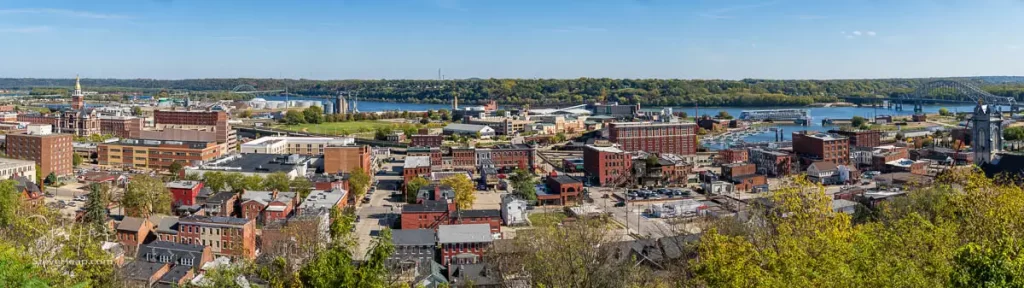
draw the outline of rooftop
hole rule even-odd
[[[839,136],[832,134],[822,133],[811,131],[801,131],[797,132],[792,132],[795,134],[799,134],[804,136],[822,140],[827,141],[840,140],[847,139],[847,137]]]
[[[456,214],[456,218],[501,218],[501,211],[496,209],[490,209],[488,210],[459,210]]]
[[[486,224],[462,224],[458,225],[440,225],[438,228],[438,243],[444,244],[453,243],[489,242],[493,242],[493,237],[491,234],[490,225]]]
[[[430,156],[410,156],[405,158],[404,168],[408,168],[427,167],[431,166],[430,161]]]
[[[431,246],[436,245],[436,232],[432,229],[406,229],[402,230],[392,230],[392,242],[397,246]]]
[[[600,152],[613,153],[624,153],[625,151],[614,145],[610,146],[605,146],[587,145],[586,147]]]
[[[179,283],[180,280],[187,275],[192,267],[183,265],[177,265],[173,267],[158,280],[159,283],[173,284],[175,285]]]
[[[165,263],[153,263],[137,260],[125,264],[121,269],[122,274],[125,279],[147,281],[159,270],[169,264]]]
[[[237,154],[213,161],[213,163],[200,167],[204,170],[226,170],[239,172],[260,173],[289,172],[295,170],[297,166],[307,163],[308,157],[296,154],[286,155],[253,153],[251,154]]]
[[[445,130],[462,131],[475,132],[479,132],[485,130],[492,130],[491,128],[485,125],[463,124],[457,123],[453,123],[448,125],[443,128]]]
[[[574,184],[582,184],[582,182],[581,181],[571,177],[564,175],[559,175],[557,176],[549,177],[549,180],[550,179],[561,185]]]
[[[306,197],[300,206],[300,211],[326,209],[330,209],[335,206],[347,195],[347,191],[340,189],[328,191],[322,190],[314,190]]]
[[[28,166],[35,167],[35,161],[22,160],[6,158],[0,158],[0,169],[5,169],[19,167]]]
[[[217,143],[213,142],[187,141],[152,140],[135,139],[122,139],[118,142],[110,143],[104,143],[99,145],[111,145],[134,146],[158,147],[164,145],[182,145],[187,146],[192,149],[203,149],[215,144]]]
[[[419,204],[408,204],[402,206],[402,212],[404,213],[408,212],[412,213],[427,212],[444,212],[448,210],[448,204],[443,201],[438,201],[426,200]]]
[[[118,230],[136,232],[140,230],[146,219],[142,218],[130,217],[126,217],[117,225],[116,229]]]
[[[201,184],[203,182],[198,181],[182,180],[179,180],[175,181],[167,182],[166,187],[172,189],[193,189],[197,186]]]
[[[247,224],[253,220],[251,220],[242,218],[210,216],[190,216],[188,217],[181,218],[179,222],[192,223],[209,223],[218,224],[239,225],[243,225]]]
[[[341,137],[337,138],[325,137],[301,137],[279,136],[265,136],[240,145],[243,147],[263,147],[282,142],[285,142],[285,145],[290,142],[308,144],[322,144],[330,146],[343,146],[352,145],[355,143],[355,139],[351,137]]]
[[[221,192],[211,196],[211,197],[207,199],[207,203],[220,203],[232,198],[236,196],[237,195],[236,193],[228,192]]]

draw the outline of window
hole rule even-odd
[[[160,262],[164,263],[168,263],[170,261],[170,257],[168,255],[164,254],[165,255],[160,255]]]

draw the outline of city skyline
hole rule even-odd
[[[188,79],[201,78],[436,79],[439,68],[446,78],[541,78],[826,79],[905,78],[965,76],[1024,75],[1024,37],[1013,30],[1024,25],[1024,1],[1009,0],[971,1],[864,1],[846,0],[822,2],[798,0],[762,1],[598,1],[586,4],[542,1],[492,2],[448,0],[413,0],[388,3],[311,1],[302,3],[165,1],[82,3],[71,1],[15,1],[0,5],[0,38],[15,44],[0,46],[0,77],[27,78],[120,78]]]

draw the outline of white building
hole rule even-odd
[[[341,137],[337,138],[323,137],[298,137],[276,136],[267,136],[245,143],[241,145],[241,153],[246,154],[254,153],[263,154],[290,154],[313,155],[320,155],[324,154],[324,148],[331,146],[347,146],[356,144],[354,138],[350,137]]]
[[[526,210],[529,204],[524,200],[520,199],[511,195],[506,195],[502,198],[501,213],[504,225],[509,226],[526,224]]]
[[[734,184],[724,181],[714,181],[710,183],[703,183],[702,188],[707,195],[731,195],[735,193],[735,189]]]
[[[35,183],[36,177],[35,161],[30,161],[4,158],[0,158],[0,180],[10,179],[14,176],[24,176],[32,182]]]

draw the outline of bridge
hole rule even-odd
[[[234,94],[264,94],[281,93],[287,90],[257,90],[254,86],[246,84],[242,84],[234,87],[230,92]]]
[[[1019,105],[1014,98],[1010,97],[997,96],[987,92],[976,86],[968,83],[949,79],[943,79],[928,82],[917,88],[912,93],[904,93],[898,94],[894,97],[875,97],[841,96],[837,98],[848,100],[875,101],[888,101],[887,107],[902,112],[904,104],[912,104],[915,113],[923,112],[923,103],[954,103],[959,104],[976,103],[980,102],[990,105],[1010,107],[1011,111],[1015,112],[1019,111]],[[954,99],[928,98],[938,92],[949,95],[960,96]]]
[[[808,109],[775,109],[771,110],[746,110],[742,111],[739,117],[741,120],[754,121],[792,121],[797,124],[808,125],[810,122],[811,117]]]

